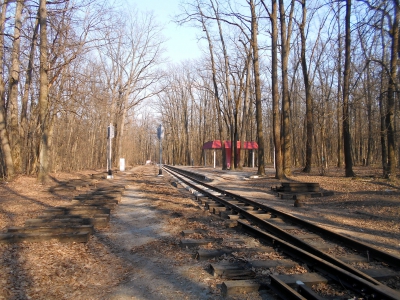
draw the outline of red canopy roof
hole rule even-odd
[[[209,141],[203,144],[202,150],[203,149],[220,149],[222,148],[221,144],[222,144],[220,140],[215,140],[213,141]],[[256,142],[252,141],[253,142],[243,142],[243,149],[258,149],[258,145]],[[226,149],[230,149],[231,147],[231,141],[226,141],[225,140],[224,145]],[[239,141],[237,141],[237,148],[240,149],[241,147],[241,142]]]

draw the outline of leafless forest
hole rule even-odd
[[[0,102],[1,175],[9,179],[20,174],[36,175],[43,183],[51,172],[106,168],[107,126],[112,123],[116,130],[113,142],[113,166],[118,166],[119,158],[124,157],[127,165],[143,164],[147,160],[158,161],[157,127],[162,123],[166,134],[162,141],[163,161],[170,164],[197,165],[211,164],[211,154],[204,163],[202,144],[208,140],[257,141],[259,145],[256,157],[258,172],[261,176],[267,164],[276,163],[276,178],[290,175],[294,168],[302,168],[303,172],[335,166],[342,167],[344,176],[355,176],[354,166],[362,165],[382,167],[382,176],[390,179],[396,175],[400,156],[397,143],[399,122],[398,70],[400,0],[184,0],[173,21],[180,26],[195,26],[202,51],[201,59],[170,64],[164,47],[166,39],[155,14],[98,0],[46,1],[1,1],[0,26]],[[248,151],[241,151],[241,164],[233,154],[230,169],[239,168],[250,163]],[[226,167],[227,163],[223,152],[218,159],[219,166]]]

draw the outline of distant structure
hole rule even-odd
[[[215,140],[213,141],[209,141],[203,144],[203,145],[202,149],[205,150],[210,149],[214,149],[213,154],[213,163],[214,169],[216,166],[216,149],[222,149],[222,142],[219,140]],[[231,141],[224,141],[224,148],[225,146],[227,164],[228,168],[230,168],[230,164],[232,152],[232,145]],[[250,142],[243,142],[243,148],[241,149],[248,150],[253,150],[258,149],[258,145],[256,142],[252,141]],[[240,162],[240,158],[241,142],[237,141],[238,161],[238,165]],[[254,151],[252,151],[252,166],[254,169]],[[206,165],[206,151],[204,151],[204,162]]]

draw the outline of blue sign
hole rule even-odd
[[[164,129],[162,125],[160,124],[157,129],[157,136],[159,140],[163,139],[164,137]]]

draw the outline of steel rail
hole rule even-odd
[[[219,197],[207,191],[203,191],[195,185],[192,185],[187,181],[184,182],[189,185],[198,190],[199,192],[207,194],[208,197],[227,207],[241,215],[246,219],[260,227],[268,231],[278,237],[294,245],[335,265],[368,281],[376,285],[380,285],[381,283],[368,275],[358,270],[338,259],[317,249],[311,245],[300,239],[288,233],[277,226],[263,219],[258,218],[256,214],[251,213],[234,204],[230,203],[229,200],[222,199]],[[223,196],[223,190],[219,190]],[[179,178],[183,181],[185,179]],[[238,200],[237,198],[234,199]]]
[[[369,293],[367,294],[382,297],[385,299],[399,299],[400,295],[397,291],[393,290],[376,280],[362,272],[327,254],[315,248],[301,240],[287,233],[283,230],[267,221],[257,218],[256,215],[252,214],[238,206],[210,192],[205,191],[201,188],[176,174],[179,173],[179,169],[174,168],[175,173],[170,166],[165,167],[173,172],[179,179],[194,189],[221,204],[240,214],[247,219],[261,227],[269,231],[275,235],[271,235],[263,231],[239,221],[242,227],[251,232],[255,232],[259,235],[267,236],[275,245],[279,240],[279,245],[284,248],[286,253],[307,262],[322,273],[327,275],[333,279],[362,294]],[[184,176],[189,177],[191,181],[195,182],[204,186],[225,196],[231,197],[239,201],[265,211],[273,212],[291,219],[296,217],[290,215],[276,210],[256,202],[212,186],[191,177],[185,172]],[[303,224],[307,227],[308,223],[301,220]],[[323,269],[318,266],[324,265]],[[328,275],[326,270],[329,270]]]
[[[269,241],[275,245],[279,245],[280,249],[290,256],[297,258],[309,265],[311,265],[313,269],[319,272],[344,286],[365,296],[369,296],[374,299],[378,297],[377,299],[387,299],[396,300],[400,299],[400,293],[382,284],[376,285],[362,278],[339,267],[321,258],[295,246],[277,237],[243,222],[239,220],[238,222],[249,232],[256,236],[262,237],[262,239]]]
[[[361,253],[365,253],[369,260],[374,259],[385,263],[395,268],[400,268],[400,256],[398,256],[382,251],[371,245],[344,235],[322,227],[310,221],[304,220],[290,214],[270,207],[255,201],[213,186],[197,180],[189,177],[193,181],[203,185],[210,189],[243,202],[259,209],[282,217],[295,224],[301,225],[309,230],[342,243],[348,247]],[[179,168],[173,168],[178,172]]]

